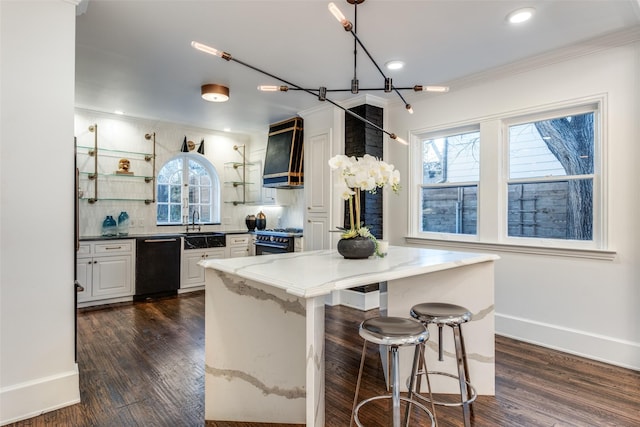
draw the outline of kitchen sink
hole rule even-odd
[[[224,233],[206,232],[195,232],[183,235],[184,245],[184,250],[197,249],[201,249],[221,247],[226,247],[226,237]]]

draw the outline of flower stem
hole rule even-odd
[[[356,188],[354,197],[355,199],[356,223],[356,230],[360,230],[360,188]],[[352,227],[353,229],[353,225],[352,223]]]
[[[353,202],[353,197],[349,198],[349,210],[350,216],[349,214],[350,220],[350,229],[353,230],[354,228],[354,221]]]

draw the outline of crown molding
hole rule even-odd
[[[475,85],[480,82],[499,79],[543,67],[614,48],[640,41],[640,24],[623,30],[588,39],[562,48],[536,55],[498,67],[442,83],[454,90]]]

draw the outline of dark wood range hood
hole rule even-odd
[[[303,188],[304,181],[303,176],[303,119],[299,117],[294,118],[270,125],[263,174],[263,187],[286,188]]]

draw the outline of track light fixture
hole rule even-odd
[[[233,61],[285,84],[283,85],[264,85],[258,86],[258,90],[268,92],[297,90],[306,92],[317,97],[319,101],[328,102],[361,121],[386,134],[392,139],[405,145],[408,143],[394,133],[386,130],[363,117],[341,106],[326,96],[328,92],[342,92],[349,91],[355,95],[360,91],[383,91],[387,93],[395,92],[404,103],[408,113],[413,114],[413,109],[401,94],[399,90],[413,90],[417,92],[447,92],[450,88],[443,86],[436,86],[416,85],[412,87],[395,87],[391,78],[386,76],[361,41],[357,34],[357,6],[365,0],[345,0],[354,6],[354,23],[348,20],[340,10],[333,2],[329,3],[328,8],[332,15],[339,21],[346,32],[350,32],[354,39],[354,72],[349,89],[329,89],[323,86],[316,88],[305,88],[247,63],[237,59],[228,53],[195,41],[191,43],[192,47],[203,52],[219,57],[228,61]],[[382,76],[384,84],[382,88],[360,88],[357,76],[357,50],[358,46],[362,49]]]

